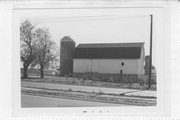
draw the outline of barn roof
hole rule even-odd
[[[74,58],[89,59],[97,58],[98,59],[139,59],[141,54],[141,46],[145,45],[143,44],[145,43],[104,43],[102,44],[79,44],[75,49]]]

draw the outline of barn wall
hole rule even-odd
[[[138,71],[139,69],[138,73],[140,74],[144,74],[145,72],[144,68],[145,60],[145,55],[144,46],[142,46],[141,49],[141,57],[138,61],[139,65],[139,67]]]
[[[144,61],[141,59],[139,59],[138,62],[138,67],[139,65],[138,72],[140,74],[144,74]]]
[[[91,60],[87,59],[73,59],[73,72],[79,73],[90,72],[91,70]]]
[[[76,73],[94,72],[102,73],[106,73],[119,74],[121,69],[123,72],[123,74],[141,74],[142,70],[138,70],[142,67],[138,66],[140,65],[140,61],[136,59],[91,59],[73,59],[73,72]],[[121,65],[122,62],[124,62],[124,66]]]

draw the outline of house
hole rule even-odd
[[[105,43],[101,44],[79,44],[75,49],[73,59],[73,72],[74,74],[90,72],[91,73],[113,74],[121,74],[136,75],[140,75],[144,74],[144,64],[145,58],[144,43]]]

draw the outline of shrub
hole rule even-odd
[[[71,87],[68,91],[72,91]]]

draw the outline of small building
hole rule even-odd
[[[90,72],[90,73],[94,73],[113,74],[124,74],[139,75],[143,75],[144,73],[145,52],[144,49],[144,43],[105,43],[103,44],[79,44],[75,49],[73,59],[73,72],[74,74]]]

